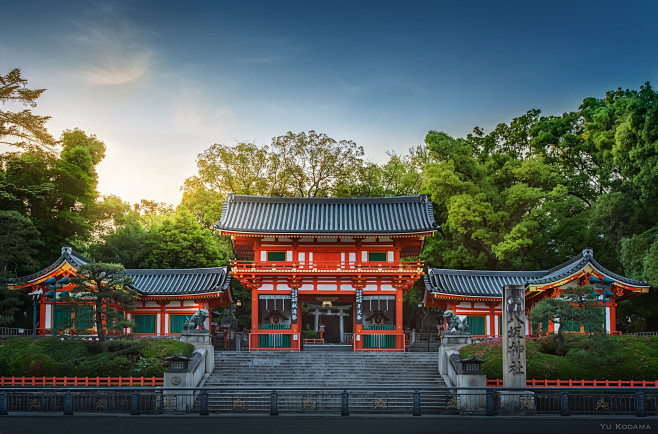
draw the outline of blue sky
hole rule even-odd
[[[37,112],[52,116],[48,129],[57,137],[62,130],[77,127],[96,135],[108,145],[108,155],[99,168],[101,194],[115,194],[134,203],[142,198],[178,204],[183,180],[195,173],[195,156],[214,143],[250,141],[268,145],[273,136],[313,129],[337,139],[350,139],[363,146],[371,161],[385,162],[387,149],[401,154],[420,143],[429,129],[441,130],[455,136],[465,136],[476,124],[487,131],[535,107],[548,115],[576,109],[585,96],[602,97],[606,91],[620,87],[636,89],[646,81],[658,84],[658,2],[652,0],[621,2],[593,1],[448,1],[420,2],[199,1],[191,2],[141,1],[45,1],[3,0],[0,10],[0,72],[20,67],[32,87],[49,89],[40,100]]]

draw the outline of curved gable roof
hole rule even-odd
[[[530,271],[495,271],[461,270],[440,269],[430,268],[424,279],[426,288],[431,293],[472,297],[502,297],[502,287],[509,284],[522,285],[531,287],[547,285],[561,281],[579,273],[589,265],[600,273],[620,283],[640,289],[649,288],[648,282],[628,278],[612,272],[601,265],[594,258],[592,249],[586,248],[580,254],[561,264],[548,270]]]
[[[229,288],[231,278],[226,267],[215,267],[213,268],[174,269],[126,269],[126,273],[132,278],[133,282],[131,286],[142,296],[174,296],[197,295],[212,293],[223,292]],[[66,263],[70,264],[76,271],[80,266],[94,262],[75,252],[71,247],[65,246],[62,250],[61,256],[51,265],[31,275],[17,278],[10,280],[10,286],[18,288],[37,283]]]
[[[77,269],[80,266],[93,262],[72,249],[70,246],[63,246],[61,250],[61,255],[53,264],[32,274],[25,276],[9,279],[9,285],[19,287],[40,280],[59,268],[66,263]]]
[[[348,234],[361,235],[429,233],[439,228],[433,217],[432,204],[425,195],[396,197],[368,198],[306,198],[266,197],[231,195],[223,204],[221,220],[215,225],[218,229],[227,232],[269,234]]]

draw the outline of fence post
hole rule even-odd
[[[421,411],[420,392],[418,391],[414,391],[413,398],[413,416],[421,416]]]
[[[569,396],[568,391],[562,391],[561,393],[561,397],[560,401],[561,405],[561,416],[568,416],[570,415],[569,408]]]
[[[343,390],[341,397],[341,416],[349,416],[349,398],[347,390]]]
[[[6,392],[0,392],[0,415],[7,415],[8,413],[8,397]]]
[[[204,391],[201,392],[200,397],[200,415],[209,415],[208,402],[208,392],[204,390]]]
[[[274,389],[271,393],[270,408],[270,416],[276,416],[279,414],[278,407],[278,397],[277,393]]]
[[[494,394],[493,390],[487,390],[486,393],[486,416],[494,416],[495,414],[495,407]]]
[[[73,415],[73,404],[72,395],[71,391],[66,391],[64,399],[64,415]]]
[[[639,417],[646,417],[645,399],[645,395],[643,391],[638,391],[636,394],[636,406],[637,412],[636,416]]]
[[[131,396],[131,415],[138,415],[140,414],[139,401],[139,392],[133,392]]]

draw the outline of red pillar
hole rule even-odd
[[[44,299],[46,298],[42,296],[39,300],[39,327],[38,334],[45,334],[45,330],[47,327],[51,327],[51,324],[46,324],[46,308],[47,304]],[[52,319],[52,314],[51,317]]]
[[[258,301],[258,294],[256,290],[252,290],[252,304],[251,327],[251,332],[254,333],[258,330],[258,316],[259,312]]]
[[[166,323],[165,316],[165,307],[168,303],[161,302],[160,305],[160,334],[165,334],[166,332],[165,333],[166,328],[165,327]]]
[[[404,349],[404,342],[403,319],[403,302],[402,304],[403,297],[403,293],[401,289],[396,290],[396,332],[402,337],[400,338],[396,337],[396,343],[398,347],[401,345],[401,349]],[[402,342],[397,342],[399,338]]]

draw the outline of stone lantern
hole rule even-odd
[[[168,371],[175,372],[188,372],[188,366],[190,358],[186,357],[181,354],[176,352],[170,357],[164,359],[169,362],[169,366]]]

